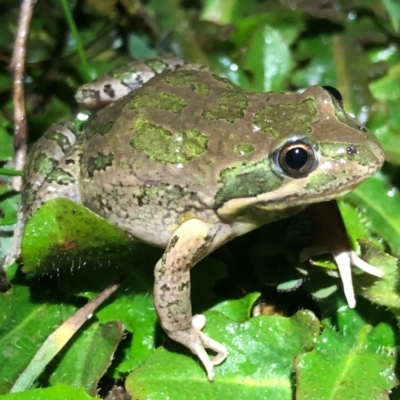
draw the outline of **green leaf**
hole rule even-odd
[[[133,245],[132,240],[119,229],[81,205],[64,198],[57,198],[46,203],[29,219],[26,225],[21,246],[25,272],[53,272],[55,264],[59,270],[64,255],[69,261],[78,255],[82,259],[97,259],[111,257],[115,255],[126,254]]]
[[[368,218],[364,215],[362,210],[359,205],[353,201],[347,202],[348,197],[346,196],[337,202],[343,219],[345,224],[346,230],[351,242],[352,242],[353,248],[357,249],[359,246],[357,241],[360,239],[367,239],[372,242],[376,245],[382,245],[382,240],[378,240],[375,235],[371,232]]]
[[[292,75],[292,80],[298,87],[305,87],[322,83],[326,85],[337,86],[334,61],[332,51],[332,36],[320,35],[318,36],[312,36],[300,42],[296,53],[297,59],[304,60],[309,59],[309,61],[304,68],[298,70]]]
[[[279,30],[271,26],[267,25],[258,29],[254,32],[250,41],[246,57],[246,61],[243,67],[254,74],[252,89],[262,92],[275,91],[282,91],[286,79],[292,67],[293,63],[292,56],[289,50],[289,46]]]
[[[384,272],[383,278],[378,278],[365,274],[357,275],[354,280],[355,287],[355,291],[376,304],[393,308],[400,308],[400,293],[398,285],[399,281],[399,260],[383,252],[378,248],[366,242],[361,242],[362,252],[362,258],[372,265],[377,266]]]
[[[256,293],[251,293],[238,300],[229,300],[221,302],[212,308],[213,311],[217,311],[234,321],[239,322],[248,320],[251,316],[251,312],[254,306],[256,301],[260,298],[261,293],[255,292]]]
[[[204,6],[200,18],[204,20],[212,21],[219,24],[228,24],[233,22],[237,20],[246,8],[247,4],[239,0],[204,0]]]
[[[11,176],[21,176],[23,175],[22,171],[19,171],[7,168],[0,168],[0,175]]]
[[[205,332],[211,337],[227,346],[229,354],[227,360],[216,368],[216,379],[211,385],[207,379],[205,373],[197,361],[187,356],[170,352],[160,348],[142,365],[128,376],[126,383],[127,390],[138,398],[160,398],[166,393],[172,399],[183,399],[192,398],[194,393],[200,393],[203,399],[221,398],[260,399],[293,399],[293,380],[292,382],[293,357],[312,348],[313,343],[319,332],[319,322],[310,311],[301,311],[290,318],[275,316],[261,316],[242,323],[234,322],[216,312],[206,312],[207,320]]]
[[[296,359],[295,364],[297,379],[297,388],[296,399],[318,400],[375,399],[387,399],[388,391],[398,383],[394,370],[395,362],[394,352],[395,344],[395,336],[392,326],[382,323],[374,327],[365,323],[355,311],[340,303],[337,315],[339,332],[328,326],[315,343],[315,349],[308,353],[299,355]]]
[[[61,324],[74,313],[77,308],[71,304],[65,303],[53,293],[51,286],[47,286],[42,282],[26,281],[22,275],[16,272],[16,264],[7,270],[8,277],[11,281],[13,287],[9,292],[0,294],[0,308],[1,312],[0,327],[0,377],[0,393],[7,393],[20,374],[24,371],[34,355],[48,336]]]
[[[379,101],[373,109],[371,119],[367,126],[375,133],[384,149],[387,161],[400,165],[400,152],[398,144],[400,137],[400,108],[399,104],[400,94],[400,87],[399,83],[400,75],[400,63],[396,59],[396,63],[389,69],[388,74],[370,83],[369,88],[374,97]]]
[[[152,295],[152,282],[151,277],[144,286],[148,286],[146,292],[143,292],[143,278],[136,280],[132,279],[125,282],[112,302],[104,306],[97,314],[100,321],[104,323],[118,319],[123,323],[126,330],[133,333],[133,339],[125,339],[123,345],[121,357],[113,375],[117,378],[139,366],[154,350],[155,337],[156,333],[156,324],[158,319],[154,309],[154,305]]]
[[[400,105],[399,100],[395,100],[391,101],[388,101],[383,105],[376,107],[374,112],[368,125],[369,129],[371,129],[377,137],[383,147],[386,161],[398,166],[400,165],[400,150],[398,144],[400,137]]]
[[[97,393],[97,386],[100,379],[109,367],[116,348],[120,342],[124,333],[124,329],[122,324],[114,321],[105,324],[93,323],[86,329],[68,346],[67,350],[62,352],[58,358],[54,361],[55,369],[50,378],[51,385],[54,386],[58,383],[62,383],[74,387],[84,387],[87,393],[95,396]]]
[[[396,100],[400,98],[400,84],[399,80],[400,72],[400,64],[396,64],[396,65],[389,69],[388,75],[374,81],[369,85],[369,87],[374,97],[379,100]]]
[[[5,161],[13,156],[13,137],[10,133],[12,126],[9,120],[8,120],[2,115],[0,115],[0,161]],[[4,88],[5,84],[3,75],[0,75],[0,87]]]
[[[397,33],[399,31],[400,21],[400,5],[397,1],[393,0],[382,0],[382,2],[386,8],[394,29]]]
[[[154,266],[161,254],[159,250],[142,244],[136,244],[117,228],[85,208],[69,200],[59,198],[43,205],[28,222],[25,231],[22,246],[22,255],[24,262],[24,270],[36,273],[44,271],[51,272],[64,272],[59,279],[59,287],[69,293],[94,298],[101,289],[116,281],[124,274],[125,278],[113,301],[103,306],[97,315],[101,323],[118,320],[122,322],[127,330],[135,333],[133,341],[126,351],[125,358],[119,368],[120,373],[129,371],[141,363],[154,348],[154,327],[157,319],[154,309],[152,297]],[[101,271],[94,274],[95,269]]]
[[[37,400],[41,399],[62,400],[84,400],[97,399],[97,397],[92,397],[86,394],[85,390],[82,388],[75,388],[62,384],[58,384],[52,387],[29,390],[22,393],[16,393],[4,395],[0,395],[0,400]]]
[[[399,258],[400,254],[400,215],[398,211],[400,208],[400,195],[397,189],[387,185],[382,175],[377,174],[373,177],[368,179],[346,196],[346,200],[361,208],[363,214],[368,220],[369,229],[374,232],[382,236],[390,246],[392,253]]]

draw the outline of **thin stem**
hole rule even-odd
[[[36,0],[22,0],[21,9],[19,19],[17,33],[14,45],[12,61],[10,67],[13,72],[13,83],[14,121],[14,139],[15,161],[15,170],[22,170],[26,162],[27,144],[27,129],[25,103],[24,90],[24,82],[25,62],[27,42],[31,18],[32,18],[33,10]],[[12,183],[13,188],[17,191],[21,191],[22,185],[22,178],[19,176],[14,176]]]
[[[70,30],[75,42],[75,44],[82,67],[83,72],[85,76],[84,78],[88,81],[92,79],[91,69],[87,61],[82,43],[80,39],[79,33],[77,28],[69,6],[67,0],[60,0],[67,22]]]

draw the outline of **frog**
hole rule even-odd
[[[128,234],[133,239],[165,250],[154,269],[154,304],[161,326],[169,337],[189,349],[200,361],[210,381],[215,379],[214,368],[227,358],[227,347],[202,332],[206,322],[204,315],[192,316],[190,270],[201,260],[229,241],[274,221],[296,214],[313,204],[329,202],[347,193],[360,183],[377,172],[384,162],[384,153],[376,137],[346,112],[339,92],[333,88],[314,85],[302,91],[290,92],[246,92],[228,79],[213,73],[201,65],[187,63],[174,57],[134,61],[79,89],[76,96],[78,103],[93,112],[80,129],[68,122],[55,124],[37,141],[28,158],[24,175],[25,188],[22,201],[22,225],[45,203],[55,198],[64,197],[84,206]],[[348,244],[332,252],[342,279],[345,295],[350,307],[356,306],[351,273],[351,265],[378,277],[382,276],[382,271],[359,258]]]

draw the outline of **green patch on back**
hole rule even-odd
[[[246,95],[242,93],[230,91],[222,95],[218,102],[218,106],[213,109],[203,111],[202,116],[209,120],[225,120],[231,123],[235,122],[236,119],[244,118],[244,111],[248,105],[248,100]]]
[[[163,206],[168,207],[170,203],[176,204],[181,199],[186,196],[190,196],[190,193],[180,186],[176,185],[165,184],[159,181],[156,185],[146,186],[141,187],[139,196],[142,204],[152,204],[157,200],[158,204]]]
[[[108,154],[98,153],[98,155],[94,157],[89,157],[87,166],[88,176],[92,178],[95,170],[96,171],[104,170],[109,166],[111,166],[114,158],[114,154],[110,153]]]
[[[164,82],[172,86],[179,86],[192,88],[193,92],[197,93],[202,96],[207,96],[211,90],[206,85],[198,81],[195,75],[191,71],[182,70],[176,71],[165,76]]]
[[[175,95],[170,93],[164,92],[159,92],[157,93],[143,93],[135,95],[130,101],[129,106],[132,109],[136,109],[141,108],[150,107],[163,110],[170,111],[175,114],[179,114],[186,106],[187,104],[186,100]]]
[[[311,124],[316,121],[317,113],[313,99],[305,99],[299,103],[275,105],[268,105],[259,110],[254,116],[254,123],[259,129],[262,132],[270,134],[275,137],[287,134],[295,134],[293,133],[303,134],[310,133],[312,129]]]
[[[71,174],[64,170],[60,168],[56,168],[46,177],[46,181],[49,182],[55,181],[60,184],[65,185],[67,185],[75,182],[75,179]]]
[[[38,174],[44,176],[46,176],[51,173],[51,172],[54,168],[56,164],[56,161],[45,154],[41,152],[36,158],[33,162],[33,171]]]
[[[165,164],[176,164],[180,163],[184,164],[201,155],[207,151],[208,136],[199,130],[195,129],[178,132],[172,132],[158,125],[148,122],[144,117],[138,117],[133,124],[134,133],[131,138],[130,143],[131,147],[136,150],[144,153],[153,160]]]
[[[269,160],[268,158],[258,162],[248,163],[239,163],[235,166],[224,169],[220,174],[218,185],[220,188],[217,193],[215,201],[218,206],[232,199],[252,197],[264,193],[275,191],[282,185],[283,179],[275,174],[271,169]]]

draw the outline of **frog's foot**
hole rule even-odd
[[[205,326],[206,318],[202,315],[195,315],[192,319],[192,325],[189,329],[170,332],[167,334],[170,338],[180,343],[189,349],[198,357],[206,370],[208,379],[213,382],[215,375],[213,368],[223,362],[226,358],[228,353],[225,346],[205,335],[201,330]],[[208,354],[207,354],[206,349],[209,349],[217,353],[211,360]]]
[[[336,252],[330,251],[322,247],[313,247],[309,248],[303,249],[300,255],[300,260],[303,261],[310,258],[311,256],[326,253],[331,253],[338,267],[340,276],[343,284],[343,288],[346,299],[350,308],[354,308],[356,304],[351,272],[351,265],[355,266],[367,273],[374,276],[381,277],[383,276],[383,271],[366,262],[359,257],[353,250]]]

